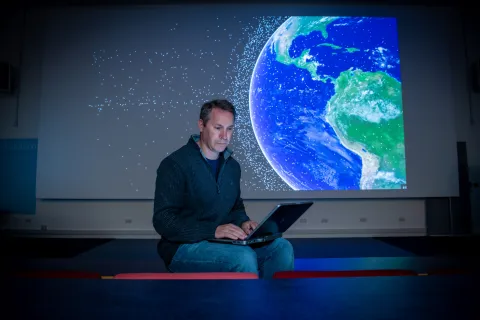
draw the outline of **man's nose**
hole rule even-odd
[[[220,139],[225,140],[228,138],[227,132],[226,130],[222,130],[220,133]]]

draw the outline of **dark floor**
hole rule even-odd
[[[478,249],[480,244],[480,236],[461,236],[457,237],[451,236],[453,237],[407,237],[375,238],[393,246],[399,247],[412,253],[417,256],[480,256],[480,250]]]
[[[368,257],[399,257],[422,256],[480,256],[480,250],[474,250],[480,246],[480,237],[471,236],[467,237],[390,237],[362,238],[289,238],[295,248],[297,258],[337,258]],[[119,246],[127,251],[118,252],[119,256],[131,255],[135,252],[155,252],[157,239],[102,239],[80,238],[45,238],[0,236],[0,257],[42,258],[72,258],[88,252],[92,252],[108,245],[113,242],[115,249]],[[107,253],[102,250],[101,254]]]
[[[10,237],[3,237],[0,246],[0,256],[14,258],[72,258],[84,252],[91,250],[108,242],[112,241],[112,239],[76,239],[64,238],[60,239],[54,238],[32,238]]]
[[[391,238],[345,238],[289,239],[294,247],[296,260],[296,270],[313,270],[408,269],[423,272],[444,269],[479,269],[479,237],[393,237]],[[102,239],[46,238],[0,236],[0,257],[2,261],[2,267],[11,271],[48,269],[77,270],[93,271],[108,275],[125,272],[165,272],[165,268],[156,251],[157,239]]]

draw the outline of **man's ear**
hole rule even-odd
[[[204,124],[202,119],[199,119],[198,122],[199,131],[202,132],[204,128]]]

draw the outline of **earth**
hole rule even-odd
[[[401,77],[395,18],[345,17],[310,17],[290,17],[272,34],[257,59],[250,84],[250,115],[255,136],[264,155],[277,174],[294,190],[406,189],[406,175]]]

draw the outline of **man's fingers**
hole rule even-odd
[[[231,224],[230,223],[228,230],[231,234],[235,236],[239,239],[243,239],[246,237],[246,233],[242,229],[235,225]]]
[[[244,231],[248,232],[246,233],[249,234],[259,225],[257,223],[253,221],[250,221],[245,224],[245,229],[248,229]]]
[[[244,239],[245,237],[240,234],[237,233],[233,231],[226,231],[225,236],[225,238],[228,238],[233,240]]]
[[[238,237],[231,233],[227,232],[225,232],[223,238],[226,238],[234,240],[238,240]]]
[[[220,235],[221,238],[226,238],[234,240],[241,239],[245,239],[246,235],[247,235],[245,231],[239,227],[233,224],[226,224],[228,225],[223,225],[219,227],[220,229],[219,231],[221,232]]]
[[[239,227],[233,224],[230,224],[228,225],[231,230],[237,231],[241,233],[245,232],[242,230],[244,229],[242,229]]]

